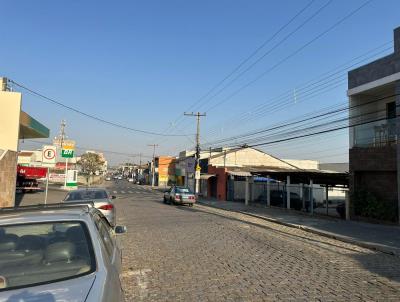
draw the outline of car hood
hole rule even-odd
[[[57,301],[64,302],[84,302],[92,286],[95,279],[95,274],[90,275],[78,278],[49,284],[30,287],[1,292],[0,293],[0,302],[53,302]]]

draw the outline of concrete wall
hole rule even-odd
[[[18,152],[14,151],[7,150],[2,152],[0,156],[0,207],[11,207],[15,205],[16,176],[17,164],[17,153]]]
[[[353,70],[348,73],[348,84],[349,90],[356,87],[400,72],[400,27],[394,30],[394,53],[365,65]]]
[[[3,151],[0,157],[0,207],[14,206],[15,200],[16,181],[17,161],[18,139],[20,126],[21,94],[19,93],[4,91],[0,91],[0,147]]]
[[[0,91],[0,149],[6,150],[17,151],[18,149],[18,143],[20,123],[21,102],[22,98],[20,93],[3,91]]]

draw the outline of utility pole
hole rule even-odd
[[[159,145],[157,144],[149,144],[147,145],[153,147],[153,154],[152,171],[152,187],[154,187],[155,177],[155,148]]]
[[[198,194],[199,192],[200,169],[201,169],[199,164],[200,162],[200,117],[206,116],[206,113],[202,113],[198,112],[196,113],[190,112],[192,113],[186,113],[185,111],[184,115],[187,116],[195,116],[196,118],[197,123],[196,140],[196,145],[195,168],[197,173],[195,173],[195,193]]]
[[[59,142],[61,151],[63,148],[63,146],[65,138],[65,133],[66,121],[64,120],[61,121],[60,129]],[[67,183],[68,165],[68,159],[66,156],[65,161],[65,170],[64,185],[64,189],[68,188],[67,187]]]

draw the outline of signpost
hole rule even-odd
[[[56,146],[45,146],[43,147],[42,156],[42,160],[43,166],[47,167],[46,180],[45,197],[44,204],[47,204],[48,189],[49,177],[49,168],[54,166],[56,163]]]
[[[73,158],[74,156],[75,142],[71,140],[66,140],[62,143],[61,148],[62,146],[61,155],[63,159],[64,157],[66,161],[65,168],[65,173],[64,188],[67,188],[67,184],[68,168],[68,158]]]

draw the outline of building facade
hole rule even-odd
[[[400,149],[398,145],[400,130],[400,124],[398,118],[400,111],[400,27],[394,30],[394,53],[353,70],[348,73],[349,119],[349,138],[350,142],[349,159],[350,185],[350,211],[351,215],[371,218],[380,220],[399,221],[399,194],[400,176],[399,172],[400,156]]]
[[[17,163],[19,139],[49,138],[49,129],[23,111],[21,111],[22,95],[21,93],[9,91],[7,84],[8,82],[6,78],[0,78],[0,166],[0,207],[7,207],[15,205],[15,197],[17,170]]]

